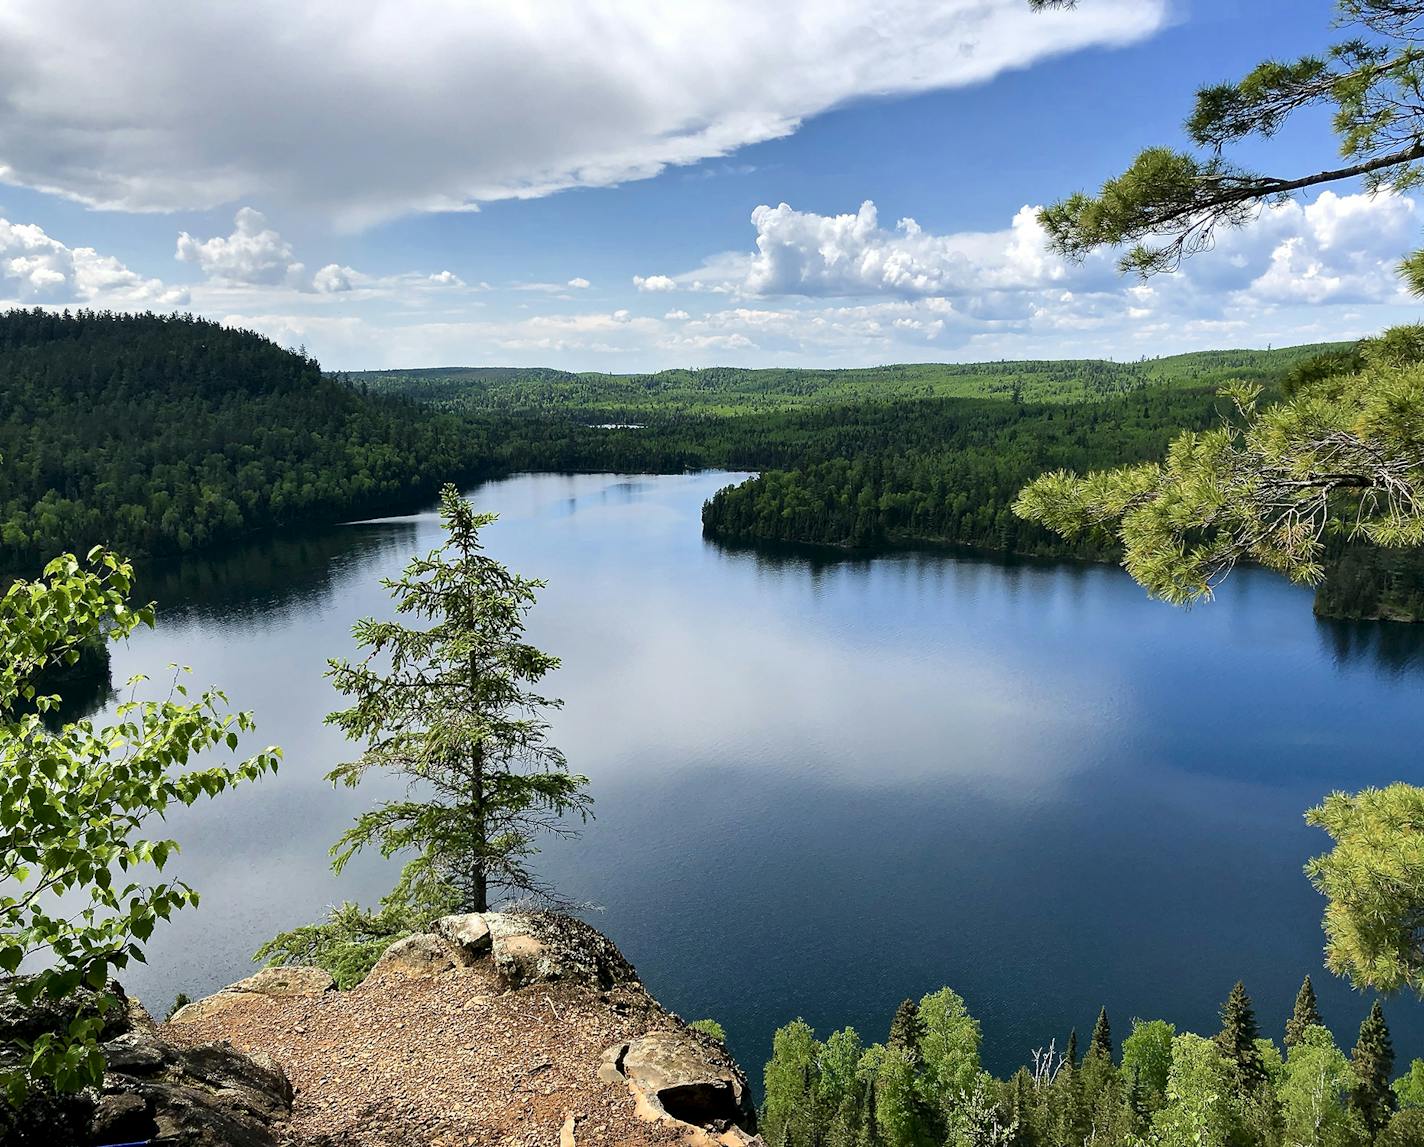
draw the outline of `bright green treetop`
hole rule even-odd
[[[1310,861],[1305,872],[1328,900],[1324,918],[1327,941],[1326,962],[1332,971],[1349,977],[1359,988],[1390,992],[1407,987],[1424,996],[1424,789],[1400,783],[1381,789],[1367,789],[1354,795],[1336,791],[1307,815],[1308,822],[1327,831],[1334,841],[1333,850]]]
[[[207,750],[233,751],[253,725],[249,713],[225,713],[225,696],[210,690],[192,700],[177,680],[162,701],[127,700],[118,706],[115,723],[99,729],[88,719],[47,726],[41,715],[54,713],[58,698],[36,695],[35,676],[52,665],[73,662],[86,642],[120,639],[153,619],[152,609],[128,606],[133,577],[129,564],[98,548],[81,561],[68,554],[52,561],[37,581],[14,581],[0,598],[0,913],[0,970],[34,972],[14,984],[19,1001],[77,999],[77,1017],[67,1031],[45,1034],[5,1058],[16,1065],[2,1077],[12,1101],[19,1101],[36,1079],[68,1091],[99,1082],[104,1068],[99,1042],[105,1019],[120,1001],[110,986],[112,974],[143,958],[144,945],[158,923],[180,908],[198,903],[198,893],[181,881],[144,878],[144,867],[161,871],[178,848],[175,841],[146,835],[173,805],[188,805],[277,768],[279,752],[272,747],[238,763],[190,769],[193,758]]]
[[[1348,1105],[1348,1095],[1354,1083],[1354,1075],[1349,1060],[1335,1045],[1330,1033],[1323,1026],[1308,1027],[1286,1057],[1285,1076],[1279,1090],[1280,1105],[1288,1142],[1314,1147],[1350,1147],[1363,1141],[1361,1122]]]
[[[1240,1125],[1240,1112],[1235,1096],[1235,1084],[1232,1066],[1214,1042],[1194,1034],[1186,1033],[1176,1036],[1172,1041],[1170,1069],[1165,1090],[1165,1104],[1152,1118],[1153,1142],[1163,1147],[1225,1147],[1234,1142]]]

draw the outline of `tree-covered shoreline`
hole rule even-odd
[[[1045,469],[1086,470],[1155,459],[1182,428],[1207,429],[1223,417],[1217,387],[1241,377],[1276,393],[1289,370],[1318,356],[1348,353],[1348,344],[1319,344],[1265,351],[1211,351],[1122,364],[1098,360],[904,365],[831,371],[715,368],[644,375],[605,375],[497,368],[324,375],[315,361],[254,334],[190,317],[19,310],[0,319],[0,572],[27,573],[49,553],[106,543],[142,560],[227,546],[264,532],[409,511],[427,505],[444,481],[467,483],[523,471],[668,473],[702,469],[754,470],[759,476],[713,497],[703,512],[705,536],[723,543],[818,545],[867,553],[889,548],[956,546],[1028,556],[1113,561],[1121,551],[1106,530],[1070,539],[1012,513],[1018,490]],[[1410,619],[1424,615],[1420,562],[1341,547],[1341,576],[1320,592],[1316,610],[1329,617]]]
[[[395,399],[362,397],[324,377],[315,361],[254,334],[185,315],[50,312],[37,309],[0,313],[0,571],[23,572],[50,553],[105,543],[136,556],[196,551],[267,528],[322,522],[394,508],[434,495],[443,481],[485,477],[489,451],[476,425]]]
[[[1080,1046],[1077,1030],[1044,1040],[1017,1072],[1000,1080],[985,1070],[980,1060],[981,1027],[960,996],[948,987],[898,1006],[884,1041],[867,1044],[853,1027],[820,1038],[800,1019],[778,1030],[765,1071],[760,1129],[770,1147],[929,1147],[940,1144],[994,1147],[1064,1147],[1068,1144],[1279,1147],[1307,1144],[1334,1147],[1404,1147],[1424,1137],[1424,1060],[1417,1059],[1396,1079],[1394,1047],[1378,999],[1367,1010],[1352,1051],[1343,1051],[1319,1014],[1312,982],[1306,976],[1279,1041],[1260,1030],[1251,999],[1239,982],[1221,1006],[1221,1030],[1205,1035],[1179,1031],[1170,1021],[1134,1019],[1117,1040],[1105,1007]]]

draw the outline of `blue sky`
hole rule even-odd
[[[1144,284],[1115,275],[1108,255],[1073,268],[1045,253],[1032,208],[1115,174],[1143,145],[1182,142],[1180,126],[1199,83],[1238,76],[1262,58],[1320,50],[1335,33],[1329,0],[1082,0],[1076,12],[1032,16],[1023,0],[707,0],[682,6],[562,0],[533,4],[363,1],[194,5],[14,0],[0,11],[0,304],[188,309],[305,345],[332,369],[506,363],[620,371],[717,364],[812,365],[1090,355],[1129,358],[1211,346],[1279,344],[1358,335],[1416,315],[1391,270],[1424,229],[1414,201],[1343,186],[1266,214],[1173,277]],[[1290,175],[1330,165],[1336,152],[1323,116],[1312,114],[1241,158],[1269,172]]]

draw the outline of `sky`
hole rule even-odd
[[[1144,281],[1118,274],[1110,251],[1073,265],[1048,252],[1035,209],[1118,173],[1144,145],[1186,146],[1181,127],[1198,85],[1238,77],[1263,58],[1316,52],[1336,38],[1331,0],[1080,0],[1076,11],[1032,14],[1024,0],[544,0],[526,5],[484,0],[248,0],[172,6],[149,0],[8,0],[0,9],[0,305],[193,311],[306,349],[332,370],[469,365],[542,365],[574,370],[638,371],[706,365],[813,366],[1053,357],[1138,358],[1211,347],[1284,345],[1359,336],[1419,315],[1393,268],[1424,234],[1424,202],[1341,184],[1267,211],[1174,274]],[[1266,172],[1289,177],[1334,165],[1337,149],[1324,115],[1311,113],[1239,157]]]

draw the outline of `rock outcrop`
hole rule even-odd
[[[329,978],[315,969],[270,969],[179,1011],[163,1031],[178,1046],[227,1039],[238,1048],[267,1051],[288,1072],[296,1088],[291,1127],[300,1144],[453,1147],[534,1143],[576,1147],[676,1143],[728,1147],[758,1143],[745,1077],[720,1043],[690,1028],[655,1002],[613,943],[588,925],[557,913],[488,913],[443,917],[427,932],[394,942],[358,986],[347,993],[328,991]],[[279,975],[290,987],[269,991]]]
[[[102,1087],[64,1096],[37,1091],[17,1112],[0,1103],[0,1140],[9,1147],[44,1147],[143,1142],[155,1139],[196,1147],[286,1147],[293,1142],[288,1132],[294,1090],[279,1064],[261,1053],[244,1054],[226,1043],[198,1043],[180,1048],[161,1036],[158,1027],[138,1002],[127,1000],[125,1009],[111,1016],[102,1035],[107,1070]],[[11,1048],[15,1039],[32,1040],[44,1030],[56,1030],[68,1023],[87,1001],[47,1002],[29,1006],[20,1005],[13,991],[14,980],[0,984],[0,1049]]]
[[[215,1015],[233,1005],[245,1003],[253,996],[277,999],[318,995],[337,989],[333,977],[322,969],[309,966],[265,968],[253,975],[226,987],[216,994],[184,1006],[170,1018],[178,1022],[192,1022],[200,1017]]]

